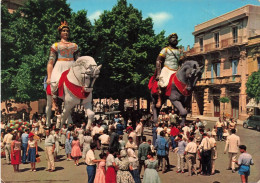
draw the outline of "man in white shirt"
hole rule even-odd
[[[136,144],[136,136],[137,136],[135,131],[134,130],[130,132],[129,137],[132,137],[134,143]]]
[[[46,171],[52,172],[55,171],[54,153],[55,147],[55,143],[54,136],[50,134],[50,131],[51,130],[47,129],[45,131],[46,136],[45,141],[45,152],[48,165],[48,167]]]
[[[237,154],[239,150],[240,141],[240,137],[236,135],[235,136],[236,130],[234,129],[231,130],[231,135],[227,137],[226,144],[225,148],[224,153],[226,153],[228,147],[229,159],[229,161],[228,168],[226,169],[231,170],[232,168],[232,173],[235,173],[235,162],[237,158]]]
[[[3,144],[6,146],[4,146],[6,158],[6,163],[9,164],[10,164],[11,160],[10,162],[11,147],[11,144],[13,136],[11,133],[12,131],[12,129],[8,129],[7,133],[8,132],[4,137],[3,142]]]
[[[96,160],[95,157],[94,150],[96,149],[96,145],[95,143],[91,143],[90,146],[90,150],[87,152],[85,161],[87,165],[88,182],[89,183],[93,183],[95,178],[96,170],[96,164],[94,164],[100,162],[103,160]]]
[[[211,173],[211,148],[209,139],[206,133],[205,132],[202,136],[203,138],[200,145],[199,144],[200,153],[199,155],[201,159],[202,169],[202,173],[200,174],[205,175],[210,175]]]
[[[127,142],[125,147],[126,149],[130,148],[134,150],[138,149],[137,148],[137,146],[132,137],[129,136],[128,138],[128,142]]]
[[[185,123],[185,126],[182,128],[183,132],[183,138],[185,139],[189,139],[187,138],[189,133],[190,133],[191,129],[189,128],[188,123]]]
[[[92,131],[93,141],[96,142],[97,146],[97,149],[100,150],[100,144],[99,139],[98,139],[101,134],[102,131],[104,131],[104,128],[100,126],[102,125],[99,123],[97,123],[97,124],[93,129]]]
[[[142,129],[142,124],[139,120],[137,123],[136,131],[135,129],[136,135],[136,141],[138,147],[141,143],[142,133],[143,127]]]
[[[172,123],[176,124],[177,116],[178,118],[177,114],[174,113],[174,110],[173,110],[169,113],[169,117],[170,123]]]
[[[214,175],[215,173],[215,160],[217,159],[217,155],[216,142],[215,138],[211,135],[213,134],[209,135],[208,134],[211,148],[211,175]]]
[[[109,144],[109,140],[110,138],[106,129],[103,134],[100,136],[99,135],[99,139],[101,142],[101,149],[104,153],[104,150],[108,150]]]
[[[196,165],[195,167],[196,163],[196,159],[197,145],[194,141],[194,138],[193,137],[189,137],[189,142],[185,148],[185,152],[183,153],[186,155],[186,159],[188,163],[188,168],[189,174],[187,175],[191,176],[192,174],[192,170],[194,171],[197,176]]]

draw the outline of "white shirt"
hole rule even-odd
[[[125,148],[130,148],[134,150],[137,149],[137,146],[135,142],[130,143],[129,140],[126,144]]]
[[[105,128],[96,126],[94,127],[93,128],[91,134],[93,136],[96,134],[98,134],[102,131],[104,131],[104,129]]]
[[[187,126],[185,126],[181,129],[183,130],[183,135],[184,133],[185,138],[187,138],[187,132],[190,132],[191,129]]]
[[[13,135],[9,133],[5,135],[3,141],[4,143],[9,144],[11,143],[13,136]]]
[[[208,137],[204,137],[202,140],[201,144],[200,144],[199,148],[206,151],[211,149],[211,147],[210,142]]]
[[[141,136],[142,132],[142,125],[143,124],[139,123],[136,128],[136,136]]]
[[[115,162],[115,159],[113,155],[111,154],[109,154],[106,159],[106,165],[107,167],[112,166],[113,166],[113,162]]]
[[[93,165],[96,164],[92,161],[95,160],[95,156],[93,150],[91,149],[87,152],[85,161],[87,165]]]
[[[163,129],[162,127],[159,127],[155,130],[157,131],[157,135],[160,135],[160,132],[164,130]]]
[[[129,137],[132,137],[134,142],[136,143],[136,134],[133,130],[129,135]]]
[[[213,148],[215,146],[216,142],[215,138],[211,137],[210,136],[209,140],[211,148]]]
[[[196,153],[197,151],[197,144],[194,142],[189,142],[186,147],[185,150],[185,152],[192,153]]]
[[[109,139],[110,139],[109,135],[105,134],[104,134],[100,136],[99,135],[99,140],[101,140],[101,144],[109,144]]]

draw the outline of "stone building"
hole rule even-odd
[[[195,42],[194,47],[186,52],[186,55],[190,58],[200,61],[204,66],[204,72],[201,79],[197,84],[196,90],[194,91],[192,99],[192,115],[202,115],[216,117],[225,115],[243,120],[248,117],[246,106],[248,99],[246,93],[246,83],[248,76],[256,66],[255,62],[249,62],[248,53],[248,49],[252,49],[254,45],[249,47],[249,43],[252,37],[259,37],[260,33],[260,6],[247,5],[240,8],[195,26],[195,30],[193,34],[195,38]],[[229,103],[222,103],[218,100],[223,97],[227,97],[230,99]]]

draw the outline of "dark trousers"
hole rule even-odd
[[[162,171],[166,171],[166,156],[163,156],[157,155],[158,163],[158,168],[159,170],[161,165],[162,167]]]
[[[211,150],[206,150],[208,151],[203,151],[201,152],[201,156],[202,170],[203,174],[211,174]]]
[[[23,143],[22,146],[22,163],[26,163],[27,159],[26,153],[28,144],[27,143]]]
[[[140,143],[141,145],[141,140],[142,136],[136,136],[136,143],[139,148]]]
[[[219,141],[222,140],[223,132],[223,128],[221,127],[219,128],[218,126],[217,131],[217,138]]]
[[[138,170],[139,168],[139,175],[141,173],[142,167],[142,165],[145,169],[145,160],[139,160],[139,165]]]
[[[93,183],[95,178],[96,170],[96,165],[87,165],[87,168],[86,168],[88,176],[88,183]]]

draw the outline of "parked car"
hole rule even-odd
[[[243,122],[243,127],[245,128],[252,127],[257,129],[257,131],[260,131],[260,115],[254,115],[249,117],[248,118],[248,119]]]

